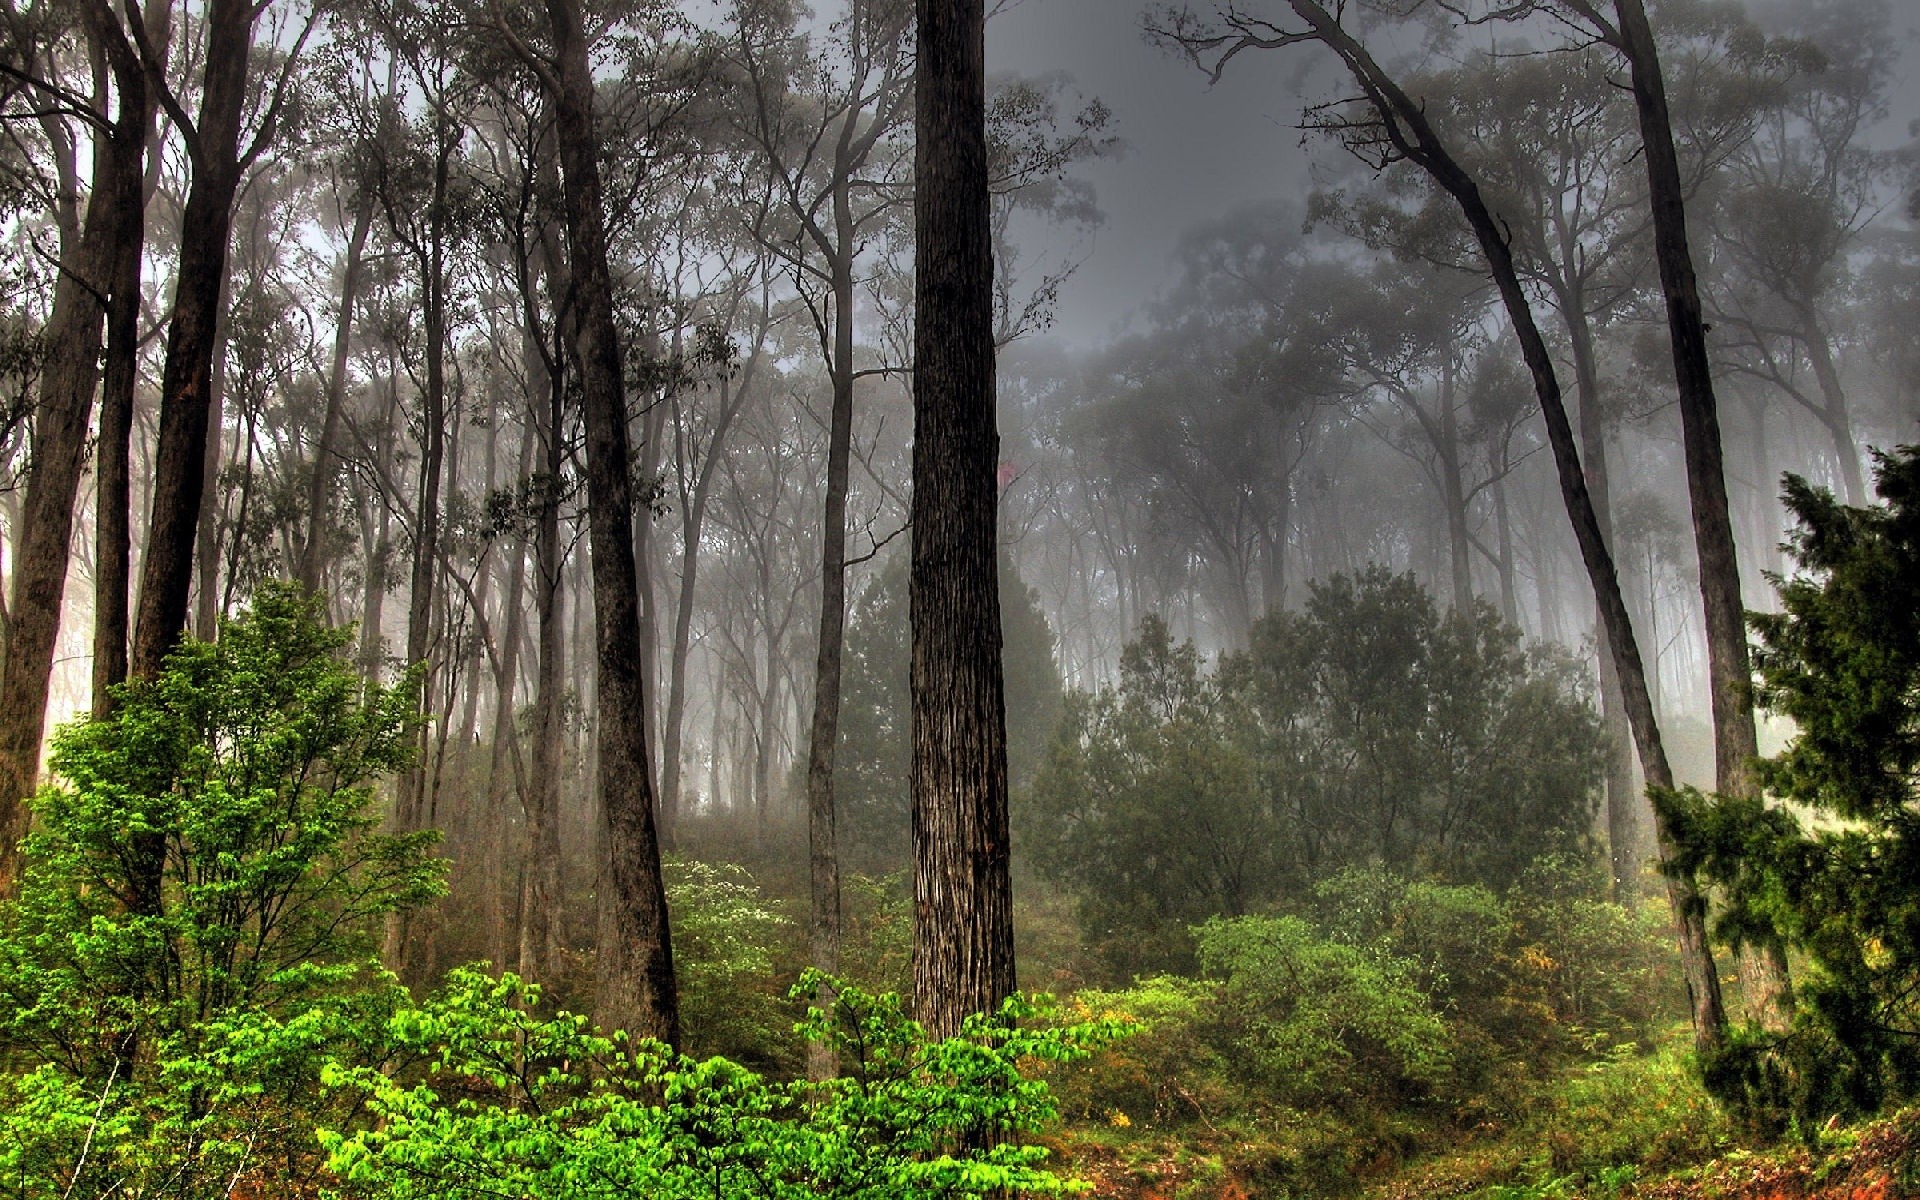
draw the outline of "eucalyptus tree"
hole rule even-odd
[[[1894,156],[1868,144],[1869,129],[1885,117],[1899,53],[1885,2],[1815,5],[1799,15],[1786,32],[1804,38],[1811,63],[1788,80],[1782,100],[1759,111],[1756,131],[1729,160],[1712,231],[1721,266],[1710,301],[1721,335],[1718,356],[1729,368],[1771,386],[1818,422],[1831,441],[1833,460],[1848,504],[1866,502],[1855,410],[1842,369],[1847,349],[1842,319],[1854,264],[1869,225],[1892,200]]]
[[[655,789],[650,760],[638,572],[626,368],[616,310],[615,281],[609,254],[609,212],[595,124],[597,105],[593,62],[623,16],[643,30],[662,15],[651,10],[596,16],[592,26],[579,0],[547,0],[544,23],[524,11],[491,10],[491,30],[504,39],[540,85],[553,109],[571,319],[567,324],[568,346],[580,387],[594,605],[597,807],[605,838],[604,877],[608,883],[598,961],[598,1014],[606,1024],[678,1044],[679,1016],[655,811]],[[667,76],[656,40],[644,36],[622,40],[636,55],[627,65],[640,75]]]
[[[967,1016],[996,1010],[1015,987],[1002,644],[996,558],[998,437],[995,427],[993,269],[986,118],[985,11],[982,0],[916,0],[915,287],[912,570],[910,575],[912,751],[910,771],[915,856],[913,970],[915,1015],[937,1037],[958,1035]]]
[[[1508,237],[1476,181],[1418,102],[1373,55],[1344,18],[1314,0],[1288,0],[1292,21],[1268,18],[1231,6],[1205,19],[1184,8],[1159,10],[1149,18],[1150,34],[1217,77],[1242,53],[1316,42],[1335,54],[1362,94],[1353,103],[1317,110],[1321,124],[1379,170],[1404,161],[1424,171],[1459,207],[1487,264],[1521,348],[1546,422],[1564,502],[1607,629],[1610,646],[1621,676],[1631,728],[1649,786],[1671,788],[1674,779],[1647,687],[1644,666],[1611,553],[1597,521],[1551,351],[1538,325]],[[1725,1015],[1704,920],[1704,902],[1691,878],[1676,873],[1667,880],[1688,987],[1697,1046],[1704,1055],[1716,1052],[1724,1040]],[[1671,830],[1655,821],[1663,856],[1672,857]]]
[[[811,320],[831,388],[821,546],[820,600],[806,777],[810,873],[810,956],[814,966],[829,973],[838,971],[841,918],[833,775],[838,734],[846,604],[848,501],[856,382],[874,368],[859,365],[855,346],[859,271],[870,268],[876,243],[895,230],[892,215],[906,193],[906,127],[913,90],[912,7],[906,0],[851,0],[818,44],[799,31],[792,6],[766,0],[745,0],[734,7],[722,54],[742,83],[736,130],[768,167],[782,209],[780,221],[761,226],[763,239],[783,261]],[[809,1071],[820,1076],[832,1068],[827,1061],[812,1061]]]
[[[13,535],[13,568],[0,670],[0,887],[9,886],[25,813],[20,801],[35,788],[71,541],[73,513],[92,411],[115,243],[124,228],[110,174],[119,164],[108,106],[109,74],[97,64],[84,84],[74,79],[84,38],[60,17],[39,5],[22,12],[8,8],[0,51],[12,85],[6,98],[10,126],[23,126],[39,135],[19,142],[22,191],[37,198],[58,240],[52,304],[32,353],[37,381],[31,408],[31,455],[24,500]],[[86,189],[79,163],[90,131],[93,171],[102,185]]]

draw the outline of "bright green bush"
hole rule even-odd
[[[111,718],[68,725],[55,734],[51,763],[56,780],[32,800],[39,826],[26,840],[19,900],[0,908],[0,1194],[23,1198],[82,1196],[225,1196],[239,1179],[268,1191],[289,1190],[318,1166],[310,1125],[326,1102],[317,1086],[323,1060],[351,1056],[405,995],[372,956],[382,920],[437,895],[442,873],[429,853],[432,835],[377,835],[371,781],[407,761],[413,706],[407,691],[366,686],[341,658],[351,634],[324,627],[319,604],[289,588],[269,587],[211,643],[184,642],[155,681],[125,687]]]
[[[791,1066],[790,1010],[781,1001],[782,989],[777,981],[782,954],[792,939],[793,922],[766,901],[751,875],[741,866],[671,858],[664,865],[672,924],[681,1017],[690,1052],[700,1056],[723,1055],[754,1066]]]
[[[829,1083],[775,1082],[720,1057],[698,1062],[659,1046],[601,1034],[579,1016],[535,1017],[530,990],[511,977],[495,980],[470,970],[455,972],[443,994],[392,1016],[386,1031],[396,1057],[426,1062],[426,1073],[340,1065],[328,1075],[335,1090],[362,1098],[378,1122],[357,1132],[323,1135],[333,1166],[360,1195],[387,1199],[537,1196],[544,1200],[674,1200],[719,1197],[759,1200],[912,1200],[1004,1194],[1061,1195],[1072,1186],[1043,1165],[1048,1152],[1025,1139],[1056,1114],[1046,1083],[1022,1073],[1022,1063],[1077,1058],[1123,1032],[1119,1022],[1094,1020],[1052,1029],[1035,1023],[1036,1006],[1013,999],[995,1017],[975,1018],[959,1038],[935,1042],[903,1014],[898,999],[841,985],[832,1013],[813,1009],[798,1033],[837,1045],[846,1073]],[[795,994],[811,994],[819,977],[808,974]]]

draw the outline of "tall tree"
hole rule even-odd
[[[74,507],[93,407],[110,274],[123,225],[112,175],[126,159],[114,145],[119,123],[109,124],[104,114],[109,75],[101,66],[93,70],[93,98],[68,100],[50,65],[59,53],[57,36],[42,40],[33,22],[11,21],[5,54],[11,74],[39,80],[33,91],[58,181],[52,200],[61,240],[51,313],[41,337],[44,354],[33,412],[32,464],[18,530],[4,656],[0,658],[0,888],[12,878],[16,842],[23,831],[25,812],[20,801],[34,790],[69,557]],[[94,127],[92,177],[95,181],[80,217],[79,141],[59,110],[78,104]],[[89,28],[96,47],[103,33]]]
[[[1546,422],[1563,499],[1620,674],[1632,734],[1649,786],[1670,789],[1675,782],[1646,682],[1646,671],[1609,547],[1603,537],[1584,474],[1553,358],[1533,313],[1507,234],[1487,203],[1477,183],[1429,120],[1424,106],[1407,93],[1336,14],[1314,0],[1288,0],[1299,25],[1285,27],[1229,9],[1217,24],[1201,21],[1185,10],[1168,11],[1150,29],[1217,78],[1232,58],[1245,51],[1319,42],[1335,53],[1361,91],[1360,111],[1324,110],[1326,125],[1379,168],[1403,160],[1420,168],[1457,203],[1485,259],[1520,344]],[[1725,1040],[1725,1012],[1705,925],[1705,900],[1690,876],[1674,872],[1667,881],[1687,985],[1697,1049],[1706,1056],[1717,1052]],[[1663,859],[1673,858],[1672,832],[1661,821],[1655,824]]]
[[[242,135],[250,92],[254,28],[267,7],[247,0],[210,0],[204,23],[204,70],[198,119],[191,118],[164,79],[165,61],[140,22],[129,27],[160,102],[184,141],[193,174],[181,221],[175,295],[169,315],[149,524],[128,669],[137,678],[153,678],[185,627],[205,477],[216,347],[234,199],[245,171],[273,142],[300,47],[312,25],[311,18],[282,64],[252,137],[243,150]]]
[[[985,119],[985,16],[983,0],[916,0],[915,325],[912,572],[910,577],[913,830],[915,846],[914,1003],[918,1017],[935,1037],[955,1035],[968,1014],[995,1009],[1015,986],[1007,796],[1006,741],[996,558],[998,438],[995,421],[993,264]]]
[[[572,351],[579,373],[584,421],[596,643],[597,791],[606,844],[611,936],[600,948],[598,1014],[603,1023],[678,1046],[680,1031],[665,891],[661,871],[648,745],[625,383],[606,238],[606,219],[594,126],[594,83],[582,7],[577,0],[546,0],[552,58],[528,46],[510,23],[500,24],[546,87],[554,108],[572,301],[576,312]]]

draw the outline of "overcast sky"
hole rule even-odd
[[[1211,87],[1197,69],[1146,44],[1140,33],[1141,0],[1020,0],[988,25],[988,70],[1033,75],[1062,70],[1115,111],[1115,130],[1129,146],[1125,156],[1096,164],[1082,173],[1095,184],[1107,222],[1094,236],[1089,256],[1062,293],[1054,334],[1083,346],[1104,341],[1171,279],[1170,255],[1184,229],[1254,200],[1291,196],[1304,200],[1314,184],[1297,127],[1305,91],[1318,100],[1337,90],[1329,53],[1313,45],[1246,55],[1236,60],[1221,83]],[[1920,0],[1890,0],[1908,44],[1891,116],[1879,132],[1883,145],[1902,142],[1920,109],[1920,48],[1912,44],[1920,18]],[[1338,162],[1323,144],[1314,150],[1323,162]]]
[[[1095,184],[1107,222],[1094,236],[1090,254],[1062,295],[1054,333],[1080,344],[1099,342],[1168,280],[1170,255],[1181,232],[1195,223],[1256,199],[1305,194],[1311,187],[1298,132],[1300,71],[1322,66],[1312,46],[1247,57],[1214,88],[1194,67],[1146,44],[1140,35],[1140,0],[1026,0],[992,20],[988,34],[989,71],[1032,75],[1064,70],[1090,96],[1099,96],[1115,113],[1114,129],[1129,147],[1121,158],[1095,164],[1083,173]]]

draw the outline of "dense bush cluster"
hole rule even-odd
[[[1508,888],[1538,854],[1579,851],[1591,826],[1601,740],[1581,671],[1565,652],[1522,645],[1519,633],[1483,604],[1445,612],[1415,579],[1375,569],[1315,584],[1302,612],[1274,612],[1256,624],[1251,647],[1206,672],[1194,645],[1176,642],[1165,623],[1150,618],[1123,655],[1118,685],[1069,697],[1063,726],[1031,794],[1021,827],[1036,866],[1082,896],[1084,925],[1117,976],[1191,965],[1189,927],[1215,915],[1249,915],[1350,867],[1376,864],[1403,874]]]
[[[1645,1041],[1673,987],[1661,916],[1631,913],[1598,897],[1598,881],[1561,863],[1546,863],[1526,884],[1499,895],[1481,886],[1410,881],[1379,869],[1347,871],[1320,885],[1298,915],[1214,918],[1196,928],[1198,976],[1157,975],[1114,991],[1082,990],[1075,1003],[1137,1021],[1144,1030],[1062,1084],[1064,1101],[1082,1115],[1178,1126],[1224,1112],[1424,1110],[1468,1127],[1489,1110],[1508,1118],[1543,1065]]]
[[[1718,930],[1731,942],[1777,937],[1797,952],[1797,1004],[1791,1028],[1782,1034],[1750,1029],[1708,1071],[1715,1090],[1764,1127],[1797,1122],[1805,1130],[1832,1114],[1855,1115],[1920,1094],[1920,795],[1920,629],[1913,598],[1920,589],[1920,447],[1880,457],[1876,478],[1883,505],[1857,508],[1790,476],[1785,499],[1799,524],[1789,548],[1800,570],[1778,584],[1781,612],[1753,616],[1760,701],[1792,721],[1797,733],[1782,754],[1761,766],[1772,802],[1684,793],[1660,798],[1679,831],[1684,863],[1719,883],[1729,903]]]

